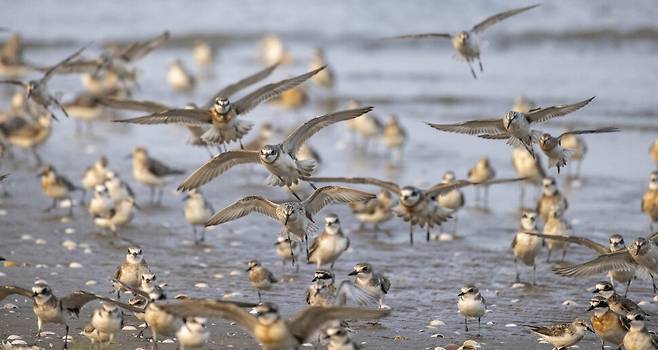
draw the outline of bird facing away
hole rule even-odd
[[[183,301],[175,304],[161,306],[165,310],[183,317],[190,317],[195,316],[227,319],[235,322],[249,332],[258,342],[263,350],[294,350],[304,343],[323,325],[329,321],[350,319],[355,320],[362,320],[375,319],[387,316],[391,310],[379,310],[345,307],[308,307],[297,313],[289,319],[285,319],[280,316],[277,306],[271,303],[264,303],[255,307],[251,313],[234,305],[227,303],[220,304],[215,301]]]
[[[521,189],[520,192],[519,207],[524,208],[525,188],[528,183],[535,186],[540,186],[542,182],[542,179],[546,177],[546,174],[539,158],[540,157],[534,157],[526,151],[524,147],[518,146],[513,148],[512,153],[512,164],[518,177],[526,178],[525,181],[520,182]]]
[[[206,106],[202,109],[173,109],[157,112],[146,116],[115,121],[140,124],[164,124],[175,123],[187,125],[209,127],[200,138],[210,144],[224,144],[236,141],[241,142],[242,137],[251,129],[253,123],[243,123],[238,117],[247,113],[262,103],[275,97],[287,90],[294,88],[308,79],[325,67],[288,79],[265,85],[234,102],[230,102],[229,98],[225,96],[218,96],[210,106]]]
[[[444,33],[429,33],[406,35],[390,38],[391,39],[408,39],[437,38],[450,39],[456,54],[467,62],[473,77],[477,80],[477,76],[472,66],[472,62],[478,61],[480,72],[484,72],[480,58],[480,51],[477,36],[495,24],[508,18],[539,6],[539,4],[505,11],[489,17],[475,25],[471,29],[462,31],[456,34]]]
[[[316,167],[316,162],[312,160],[297,160],[297,153],[304,143],[311,137],[325,127],[338,122],[351,119],[370,111],[372,107],[361,108],[336,112],[313,118],[300,126],[290,133],[282,143],[273,145],[265,145],[258,151],[230,151],[216,156],[191,174],[178,188],[183,191],[193,189],[205,184],[226,171],[236,165],[250,163],[259,163],[271,174],[267,183],[274,186],[285,186],[289,188],[303,177],[312,175]],[[302,199],[297,196],[298,201]]]
[[[551,119],[564,116],[580,109],[590,103],[595,97],[571,104],[554,106],[544,108],[540,107],[533,109],[526,113],[512,111],[508,112],[501,118],[474,120],[453,124],[442,124],[426,123],[431,127],[441,131],[472,135],[487,139],[502,139],[507,140],[507,144],[514,146],[522,146],[534,156],[532,144],[537,143],[539,138],[543,134],[540,131],[531,129],[533,125],[545,122]]]
[[[547,133],[542,134],[538,141],[540,148],[549,160],[549,168],[556,167],[559,174],[561,167],[566,166],[568,160],[572,157],[573,151],[562,146],[561,142],[562,138],[568,135],[594,134],[599,133],[608,133],[617,132],[620,130],[615,127],[604,127],[596,129],[568,131],[556,137],[554,137]]]

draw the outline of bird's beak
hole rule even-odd
[[[598,289],[594,289],[592,293],[595,294],[599,293],[600,291]]]
[[[467,293],[461,292],[456,296],[462,296],[466,294]]]
[[[592,305],[590,305],[590,306],[587,310],[588,312],[593,310],[596,308]]]
[[[312,279],[312,282],[316,282],[318,279],[319,278],[315,277]]]
[[[280,245],[282,242],[278,241],[276,242],[272,245],[276,246]]]
[[[252,267],[248,267],[250,268],[246,269],[246,272],[250,272],[252,269]]]
[[[284,226],[286,226],[289,220],[290,214],[286,214],[286,217],[284,222]]]
[[[34,297],[38,296],[38,293],[34,292],[32,294],[33,298]]]
[[[182,201],[185,201],[189,199],[190,197],[189,193],[188,195],[187,193],[182,199]]]
[[[359,273],[355,270],[351,271],[349,274],[348,272],[348,276],[353,276],[358,274]]]
[[[588,326],[586,327],[589,332],[594,333],[596,332],[590,327]]]

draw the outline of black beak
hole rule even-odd
[[[248,267],[250,268],[246,269],[246,272],[248,272],[252,270],[252,267]]]
[[[599,293],[601,291],[597,289],[595,289],[595,291],[594,289],[592,293],[595,294]]]
[[[348,272],[348,276],[353,276],[358,274],[358,271],[355,270],[349,273]]]
[[[591,305],[590,306],[587,310],[588,312],[594,310],[595,308],[595,306]]]
[[[466,294],[465,292],[461,292],[456,296],[462,296]]]
[[[596,332],[590,327],[588,326],[586,327],[589,332],[594,333]]]
[[[33,298],[34,297],[38,296],[38,293],[34,292],[32,294]]]
[[[315,277],[312,279],[312,282],[316,282],[318,279],[319,278]]]
[[[139,210],[141,210],[141,207],[135,202],[133,202],[133,204],[134,208],[135,208]]]
[[[282,242],[280,241],[275,242],[273,245],[276,246],[280,245]]]

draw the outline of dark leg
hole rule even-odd
[[[413,246],[413,224],[410,222],[409,230],[410,244],[411,245]]]
[[[563,251],[561,261],[564,262],[566,256],[567,250],[568,247],[565,247]]]
[[[534,285],[538,284],[536,282],[536,264],[533,264],[533,285]]]
[[[547,257],[546,262],[549,263],[550,261],[551,250],[549,248]]]
[[[67,325],[65,325],[65,332],[64,345],[63,349],[68,349],[68,344],[69,326]]]
[[[149,196],[149,200],[150,204],[153,204],[154,202],[154,189],[153,187],[149,187],[149,192],[150,192]]]
[[[244,147],[241,139],[239,139],[239,142],[241,150],[244,150]]]
[[[317,186],[315,185],[311,182],[306,181],[310,184],[309,185],[314,189],[312,190],[317,190]]]
[[[302,201],[302,199],[298,196],[294,190],[293,190],[288,186],[286,186],[287,188],[293,195],[298,201]]]
[[[196,225],[193,224],[192,226],[193,228],[193,235],[194,243],[197,244],[198,242],[197,240]]]
[[[652,282],[653,290],[654,295],[658,289],[656,286],[653,274],[650,273],[649,275],[650,275]]]
[[[429,243],[430,239],[430,229],[429,224],[426,228],[426,241],[428,241]]]
[[[152,349],[156,350],[158,349],[157,342],[157,331],[156,333],[155,329],[151,328],[152,334],[152,338],[153,344]]]
[[[294,250],[292,246],[292,241],[290,236],[290,232],[288,232],[288,241],[290,244],[290,248],[291,262],[293,267],[295,265],[295,261]]]
[[[485,186],[483,192],[484,190],[484,205],[485,209],[488,209],[488,200],[489,190],[489,186]]]
[[[480,334],[481,322],[481,318],[478,317],[478,337]]]
[[[69,197],[68,199],[70,203],[69,209],[69,213],[68,213],[70,217],[73,217],[73,202],[72,198]]]
[[[53,199],[51,206],[47,207],[49,208],[44,209],[44,212],[47,213],[51,212],[55,207],[56,209],[57,204],[57,200],[55,199]]]
[[[257,290],[259,303],[263,302],[262,301],[261,294],[260,290]]]
[[[468,332],[467,317],[464,317],[465,323],[465,331]]]
[[[632,281],[632,279],[630,279],[627,283],[624,295],[625,298],[627,294],[631,283]]]
[[[474,79],[477,79],[477,77],[473,68],[470,59],[468,62],[467,60],[469,67],[469,68],[471,72]]]
[[[307,260],[308,262],[309,256],[309,251],[308,242],[308,238],[307,234],[305,234],[304,239],[306,248],[306,252]]]
[[[483,72],[483,67],[480,57],[477,58],[478,60],[480,72]]]
[[[31,148],[33,156],[36,162],[37,166],[41,166],[43,163],[41,158],[39,154],[37,153],[36,148],[33,147]]]

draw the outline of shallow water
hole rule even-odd
[[[393,1],[332,3],[231,1],[215,2],[170,2],[108,3],[68,2],[66,8],[58,2],[12,2],[0,15],[2,25],[23,32],[29,46],[25,57],[34,62],[54,62],[89,40],[113,39],[121,42],[148,37],[169,28],[174,36],[171,44],[139,62],[141,88],[134,97],[181,105],[191,100],[202,102],[220,87],[260,68],[257,60],[259,39],[266,32],[279,33],[298,60],[275,71],[270,82],[304,71],[313,46],[323,46],[339,82],[333,94],[311,87],[311,104],[293,112],[273,105],[260,106],[247,117],[258,124],[266,120],[288,127],[326,111],[327,101],[342,107],[351,97],[373,106],[380,117],[396,112],[411,137],[402,163],[392,162],[382,147],[368,155],[351,145],[342,124],[325,129],[310,141],[323,157],[322,175],[378,176],[404,184],[429,185],[439,181],[444,171],[453,170],[461,177],[483,155],[489,156],[500,177],[513,177],[510,148],[503,143],[438,132],[424,125],[424,121],[446,122],[499,115],[508,110],[515,96],[523,95],[542,105],[568,103],[596,95],[595,102],[573,115],[542,126],[555,134],[567,125],[584,126],[617,125],[623,133],[586,137],[589,151],[583,167],[583,186],[568,187],[565,173],[557,177],[571,204],[566,215],[577,233],[604,243],[613,232],[624,234],[627,242],[648,233],[648,220],[639,210],[639,203],[653,165],[646,150],[656,136],[658,104],[655,100],[658,44],[655,1],[634,1],[632,6],[614,1],[549,3],[491,28],[484,36],[484,74],[473,80],[466,64],[453,58],[448,42],[382,42],[373,39],[399,34],[428,31],[454,31],[469,27],[494,12],[529,2]],[[408,246],[408,226],[394,219],[383,226],[391,235],[357,232],[357,222],[344,207],[329,207],[319,214],[338,213],[352,240],[352,248],[336,264],[337,281],[343,280],[355,262],[368,261],[392,280],[392,289],[384,302],[395,310],[379,327],[358,326],[354,339],[367,342],[367,348],[431,348],[472,338],[477,332],[464,334],[462,320],[456,309],[456,293],[465,283],[477,283],[490,305],[478,340],[486,349],[543,348],[522,324],[546,324],[586,316],[591,286],[603,276],[579,280],[556,277],[542,260],[538,270],[539,287],[513,288],[514,267],[509,246],[517,226],[518,188],[514,184],[491,188],[491,213],[473,208],[473,188],[466,189],[467,207],[460,214],[458,241],[424,243],[424,232],[416,229],[416,247]],[[246,261],[257,257],[283,281],[265,296],[289,315],[301,307],[315,267],[302,265],[299,274],[280,264],[272,245],[281,227],[264,217],[252,216],[209,231],[205,247],[192,246],[190,230],[182,215],[181,195],[168,186],[162,208],[147,205],[148,191],[134,182],[126,155],[137,145],[147,145],[153,156],[175,167],[192,170],[208,158],[205,151],[184,145],[186,131],[172,126],[149,127],[96,123],[93,136],[77,137],[73,120],[61,120],[40,154],[74,181],[101,154],[108,154],[110,165],[135,187],[143,209],[122,235],[142,245],[151,268],[167,283],[170,297],[182,292],[194,296],[219,297],[232,292],[242,293],[241,299],[256,299],[244,272]],[[108,293],[108,279],[124,256],[127,243],[99,235],[86,211],[78,207],[71,223],[41,212],[49,203],[41,193],[34,169],[23,161],[3,161],[2,170],[12,174],[5,185],[14,197],[2,199],[3,225],[0,255],[12,260],[31,262],[31,267],[1,269],[0,284],[30,285],[37,278],[46,278],[60,295],[79,288]],[[192,95],[173,94],[166,86],[166,64],[178,56],[192,68],[191,39],[198,33],[220,47],[213,79],[204,80]],[[216,209],[253,193],[274,199],[286,198],[283,191],[262,185],[265,174],[253,168],[234,169],[203,188]],[[0,312],[0,339],[18,333],[30,341],[35,325],[29,306],[23,303],[17,313]],[[214,347],[231,344],[238,348],[255,348],[255,343],[238,328],[220,321],[212,328]],[[56,77],[50,87],[64,92],[64,101],[80,89],[78,77]],[[629,295],[636,300],[653,301],[649,283],[637,280]],[[570,247],[567,261],[583,261],[594,255],[582,247]],[[118,348],[146,346],[126,332],[121,332]],[[61,245],[66,240],[89,244],[90,254],[79,247],[71,252]],[[598,340],[588,334],[580,348],[598,348]],[[435,329],[426,328],[432,318],[447,323]],[[68,269],[70,262],[79,262],[84,268]],[[209,284],[206,289],[192,287],[198,281]],[[88,279],[99,282],[94,286],[83,286]],[[649,312],[657,310],[654,303],[645,306]],[[529,280],[529,270],[524,268],[522,278]],[[437,332],[446,338],[430,337]],[[576,305],[562,305],[569,299]]]

